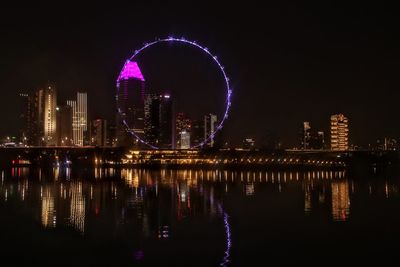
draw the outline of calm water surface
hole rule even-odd
[[[276,266],[285,265],[340,266],[349,264],[360,265],[398,265],[397,244],[400,237],[400,180],[395,176],[350,177],[344,172],[337,171],[291,172],[263,172],[140,170],[95,169],[77,170],[66,168],[43,169],[35,168],[14,168],[1,170],[0,197],[0,255],[3,260],[18,265],[121,266]]]

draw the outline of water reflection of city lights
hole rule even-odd
[[[249,183],[251,184],[245,184],[245,192],[246,196],[253,196],[254,194],[254,183]]]
[[[335,181],[331,183],[332,193],[332,216],[335,221],[343,221],[347,220],[350,212],[350,204],[349,189],[348,182],[346,181],[341,181],[339,182]]]
[[[231,231],[229,221],[229,217],[227,213],[225,212],[224,211],[223,216],[224,224],[226,240],[226,247],[222,261],[220,264],[220,266],[228,266],[228,265],[230,261],[230,253],[232,245],[231,236]]]
[[[354,194],[363,194],[368,199],[378,196],[383,201],[390,201],[399,196],[399,187],[394,180],[367,181],[361,182],[349,180],[346,174],[340,171],[308,171],[304,172],[270,171],[243,172],[226,171],[163,170],[157,171],[126,169],[121,170],[122,180],[107,178],[110,172],[100,168],[90,174],[98,177],[103,173],[103,179],[93,179],[83,176],[71,176],[70,180],[63,176],[63,171],[61,166],[58,179],[56,171],[48,173],[43,171],[43,181],[38,181],[39,172],[34,179],[29,180],[29,171],[15,169],[14,175],[20,173],[18,179],[12,178],[12,172],[1,172],[0,201],[5,206],[18,202],[22,205],[30,205],[35,213],[35,219],[46,229],[69,225],[76,231],[88,236],[92,227],[104,222],[104,218],[108,215],[113,224],[113,230],[121,235],[135,232],[135,236],[152,239],[161,242],[169,243],[178,233],[179,224],[186,223],[196,216],[217,219],[220,229],[224,229],[226,246],[224,250],[221,266],[228,266],[232,247],[231,238],[231,220],[226,211],[222,204],[234,194],[252,196],[257,192],[256,197],[246,199],[243,203],[253,203],[267,192],[276,193],[278,189],[283,193],[277,198],[283,198],[296,192],[296,199],[288,197],[287,199],[300,215],[308,214],[307,221],[323,216],[327,219],[335,221],[347,221],[354,213],[350,204]],[[53,175],[53,181],[50,181],[48,175]]]
[[[43,194],[41,203],[42,201],[41,210],[42,208],[41,217],[42,225],[46,228],[52,228],[56,227],[56,218],[55,201],[52,190],[52,188],[48,187],[46,187],[42,193]]]
[[[70,186],[70,195],[71,199],[70,208],[70,222],[73,227],[79,231],[79,232],[84,233],[85,223],[85,201],[82,190],[82,182],[73,182]]]
[[[169,226],[165,225],[161,226],[159,226],[158,233],[158,238],[161,239],[168,239],[170,235],[170,230]]]

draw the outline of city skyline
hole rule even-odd
[[[134,128],[130,129],[122,123],[116,127],[120,115],[117,111],[117,120],[111,120],[111,125],[107,125],[107,120],[100,117],[91,117],[87,114],[89,109],[87,93],[77,92],[77,100],[57,101],[57,95],[54,83],[30,92],[19,93],[20,100],[18,120],[25,126],[18,129],[18,134],[13,136],[14,140],[9,140],[10,136],[3,137],[3,142],[7,143],[12,142],[23,145],[68,146],[88,146],[92,145],[103,146],[121,146],[145,149],[161,144],[159,148],[169,148],[186,149],[195,147],[210,136],[216,129],[218,120],[217,115],[210,113],[199,120],[190,118],[183,111],[175,111],[174,97],[166,93],[146,93],[143,76],[135,61],[134,67],[138,72],[132,77],[126,77],[125,81],[118,79],[118,83],[123,83],[125,87],[119,94],[125,95],[125,98],[135,102],[134,98],[141,95],[139,102],[143,100],[143,113],[139,119],[143,125],[139,132]],[[387,136],[371,141],[368,146],[360,146],[351,142],[351,133],[348,118],[342,114],[331,114],[329,123],[330,127],[326,133],[319,128],[312,127],[309,121],[302,122],[296,145],[292,146],[287,146],[280,143],[273,143],[267,146],[250,136],[244,136],[241,144],[231,144],[228,139],[218,138],[219,133],[201,147],[214,147],[214,138],[218,139],[217,148],[230,147],[230,148],[247,147],[247,140],[251,140],[251,148],[318,150],[336,150],[341,151],[358,149],[389,150],[398,149],[398,140]],[[158,113],[162,114],[166,112],[171,114],[164,123],[171,124],[169,137],[160,143],[157,136],[165,135],[159,126],[149,126],[149,115],[149,99],[171,99],[171,111],[161,111],[161,101]],[[96,136],[98,130],[91,124],[97,120],[104,121],[107,127],[100,126],[100,137]],[[129,130],[142,135],[143,141],[142,146],[136,146],[141,142],[129,134]],[[118,128],[127,138],[127,143],[118,143]],[[149,134],[149,128],[157,128],[158,133],[151,138]],[[139,87],[139,95],[135,94],[133,98],[128,92],[129,87],[136,92]],[[139,77],[143,84],[136,88],[136,84]],[[32,106],[40,107],[33,112]],[[72,124],[67,126],[69,116]],[[127,74],[123,68],[121,75]],[[185,142],[185,146],[181,147],[181,141]],[[52,130],[51,136],[46,132]],[[135,120],[129,121],[133,125]],[[64,135],[71,130],[71,134]],[[169,144],[165,143],[170,138]],[[32,131],[32,127],[38,130]],[[116,132],[112,132],[115,126]],[[297,135],[292,131],[293,136]]]
[[[17,117],[20,122],[20,127],[16,136],[8,136],[2,139],[2,146],[32,147],[39,146],[78,146],[121,147],[139,149],[157,148],[166,149],[189,149],[195,147],[214,147],[216,138],[215,134],[217,127],[217,115],[210,113],[200,118],[191,119],[185,112],[175,110],[177,102],[169,93],[148,93],[143,76],[136,62],[127,61],[117,81],[116,105],[115,118],[108,125],[106,119],[97,117],[92,118],[88,112],[88,94],[81,90],[76,93],[76,99],[57,100],[57,92],[53,83],[48,85],[30,92],[19,93],[20,103]],[[221,138],[218,146],[222,145]]]
[[[89,117],[88,112],[88,100],[87,93],[77,92],[77,100],[67,100],[65,105],[63,101],[57,101],[57,94],[53,83],[29,93],[23,92],[19,93],[20,100],[18,120],[23,125],[16,136],[3,137],[3,144],[13,143],[17,145],[72,146],[106,146],[110,147],[121,146],[139,149],[158,148],[165,148],[187,149],[196,147],[215,132],[218,122],[217,115],[210,113],[199,120],[191,118],[184,112],[175,110],[175,97],[167,93],[146,93],[143,76],[136,62],[128,62],[129,70],[123,68],[117,82],[117,105],[121,99],[130,99],[129,103],[142,102],[143,113],[139,119],[142,129],[129,128],[135,124],[134,116],[130,119],[124,115],[129,124],[116,126],[120,119],[121,114],[117,112],[116,120],[108,123],[106,119],[99,117]],[[283,145],[278,141],[267,146],[252,137],[244,136],[241,144],[233,144],[217,135],[199,148],[214,147],[214,138],[218,138],[217,148],[286,149],[315,150],[335,150],[339,151],[364,149],[375,150],[399,150],[398,142],[396,138],[386,136],[372,141],[368,146],[360,146],[350,142],[351,133],[349,129],[348,117],[342,114],[332,114],[330,118],[330,126],[327,132],[311,126],[309,121],[302,122],[296,145],[292,146]],[[155,117],[151,114],[150,102],[157,99],[159,107],[153,113],[170,114],[167,120]],[[161,108],[163,99],[171,101],[169,111]],[[120,134],[125,134],[127,143],[117,143]],[[142,136],[142,144],[128,131],[133,132]],[[170,124],[168,133],[161,129],[161,119],[164,125]],[[51,124],[53,132],[51,138],[45,133]],[[50,111],[44,104],[52,103],[54,111]],[[137,114],[134,104],[128,113]],[[52,122],[46,124],[45,116],[53,118]],[[93,123],[101,124],[95,127]],[[137,81],[141,82],[137,88]]]

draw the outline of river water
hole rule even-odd
[[[313,266],[370,265],[394,265],[397,261],[397,242],[400,237],[400,179],[393,175],[369,175],[362,177],[352,176],[343,171],[308,171],[304,172],[286,171],[212,171],[190,170],[84,169],[57,168],[51,169],[29,168],[1,169],[0,198],[0,255],[3,261],[10,261],[13,265],[116,266],[273,266],[305,264]]]

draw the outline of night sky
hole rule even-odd
[[[350,143],[365,145],[385,136],[400,138],[399,107],[400,92],[398,72],[400,46],[397,9],[380,1],[368,6],[367,1],[357,3],[321,1],[307,5],[282,1],[270,2],[261,7],[247,1],[236,4],[231,1],[227,5],[204,2],[172,4],[143,1],[148,4],[132,2],[130,6],[110,2],[108,6],[57,6],[39,5],[31,7],[0,8],[0,106],[1,136],[16,132],[18,127],[16,104],[18,92],[28,92],[51,81],[55,83],[59,93],[60,104],[80,90],[88,92],[91,117],[113,118],[114,107],[115,81],[124,62],[141,45],[158,37],[176,36],[196,40],[218,56],[230,76],[234,93],[231,114],[224,130],[224,137],[232,143],[238,143],[245,137],[254,137],[259,144],[272,136],[279,137],[284,145],[289,147],[296,144],[298,129],[302,121],[310,121],[313,128],[327,130],[331,113],[343,113],[350,118]],[[162,46],[147,51],[140,60],[143,72],[153,90],[168,90],[179,96],[181,108],[194,116],[207,110],[218,112],[223,102],[223,79],[208,57],[187,47]]]

